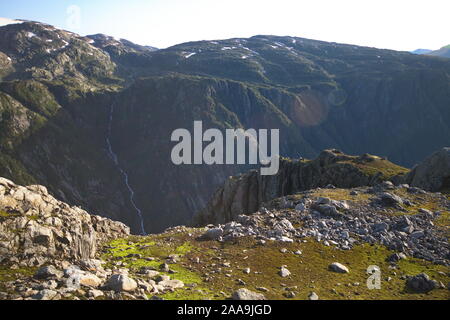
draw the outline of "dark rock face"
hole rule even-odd
[[[450,188],[450,148],[444,148],[441,150],[436,152],[427,158],[420,164],[413,168],[406,178],[407,183],[414,187],[419,187],[426,190],[433,191],[439,191],[443,189]]]
[[[331,185],[342,188],[349,188],[376,184],[387,178],[381,171],[371,171],[371,165],[381,162],[385,164],[385,168],[391,168],[399,173],[404,172],[401,168],[376,157],[365,155],[358,157],[346,155],[337,150],[326,150],[321,153],[317,159],[311,161],[281,160],[279,174],[272,176],[261,176],[257,170],[238,176],[229,178],[222,187],[218,189],[204,210],[200,211],[194,218],[194,224],[203,225],[210,223],[222,223],[231,221],[241,214],[255,213],[263,203],[273,199],[300,191]],[[335,207],[323,203],[317,205],[317,210],[326,212],[330,215],[339,215],[331,209]]]
[[[130,229],[121,223],[97,216],[92,216],[78,207],[71,207],[49,195],[45,187],[36,185],[25,187],[19,186],[4,178],[0,178],[0,256],[2,263],[8,263],[9,259],[19,259],[22,266],[39,266],[49,261],[66,259],[70,261],[90,259],[95,257],[99,245],[103,241],[129,235]],[[46,272],[52,272],[46,268]]]

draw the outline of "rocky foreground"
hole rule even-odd
[[[299,192],[264,203],[258,212],[248,215],[239,215],[234,221],[199,228],[175,227],[157,235],[131,236],[127,227],[123,224],[89,214],[78,208],[69,206],[55,199],[41,186],[21,187],[6,179],[0,179],[0,298],[21,300],[92,299],[311,299],[450,299],[450,248],[449,243],[450,195],[430,192],[403,184],[395,186],[390,182],[382,182],[373,186],[342,189],[331,186]],[[367,285],[369,266],[376,266],[380,272],[380,288],[371,290]]]

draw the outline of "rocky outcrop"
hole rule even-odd
[[[413,169],[406,177],[406,182],[412,186],[421,188],[430,191],[439,191],[442,189],[450,187],[450,146],[436,152],[415,167]]]
[[[206,207],[195,216],[192,222],[196,225],[204,225],[210,223],[224,223],[234,220],[238,215],[254,213],[260,208],[261,204],[270,200],[297,192],[330,185],[341,188],[349,188],[376,184],[388,178],[394,178],[394,174],[405,172],[406,170],[378,157],[369,155],[355,156],[347,155],[337,150],[324,150],[317,159],[310,161],[282,159],[280,163],[280,168],[278,174],[271,176],[261,176],[257,170],[235,177],[230,177],[222,187],[218,189]]]
[[[36,185],[25,187],[17,185],[8,179],[0,178],[0,264],[17,262],[24,266],[39,266],[49,261],[56,260],[66,260],[70,261],[91,259],[95,257],[99,244],[104,241],[128,235],[130,231],[126,225],[102,217],[91,215],[78,207],[72,207],[56,199],[50,195],[45,187]]]
[[[305,191],[273,200],[264,204],[264,208],[252,215],[241,215],[226,224],[211,225],[197,240],[232,242],[240,238],[251,237],[259,240],[261,244],[272,241],[288,244],[313,238],[327,246],[332,246],[347,251],[362,243],[381,244],[392,250],[397,251],[396,255],[389,256],[387,260],[395,262],[410,256],[446,266],[450,265],[450,247],[445,229],[441,226],[443,216],[450,207],[450,202],[444,194],[432,193],[406,185],[394,186],[390,183],[384,183],[370,187],[360,187],[349,190],[345,189],[331,189],[323,188]],[[329,265],[330,270],[337,272],[348,272],[341,263]],[[391,202],[384,201],[387,194],[401,201],[402,207],[393,206]],[[434,212],[424,208],[432,205],[436,208]],[[333,199],[321,195],[328,195],[338,198]],[[346,197],[349,200],[339,200]],[[301,251],[294,253],[302,255]],[[405,215],[398,215],[401,211]]]

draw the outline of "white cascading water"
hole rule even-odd
[[[111,135],[111,131],[113,119],[114,109],[114,103],[110,107],[110,112],[106,142],[109,155],[112,160],[115,164],[118,169],[121,173],[123,175],[125,184],[129,192],[130,196],[130,201],[136,212],[140,222],[141,233],[143,236],[147,234],[144,227],[144,220],[142,214],[142,212],[137,206],[134,199],[135,193],[129,183],[129,179],[128,175],[121,167],[119,163],[118,156],[113,151],[110,139]]]

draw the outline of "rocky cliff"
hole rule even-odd
[[[215,193],[204,210],[200,211],[194,218],[193,223],[197,225],[204,225],[210,223],[222,223],[234,220],[238,215],[254,213],[259,210],[260,206],[267,201],[302,191],[331,185],[340,188],[348,188],[373,185],[389,179],[400,179],[408,170],[379,157],[366,154],[361,156],[353,156],[347,155],[337,150],[324,150],[315,160],[293,159],[281,159],[279,173],[273,176],[261,176],[257,170],[237,176],[231,177]]]
[[[47,263],[54,263],[54,261],[70,261],[87,260],[96,257],[101,244],[106,241],[129,235],[130,229],[123,224],[98,216],[91,215],[78,207],[72,207],[56,199],[50,195],[44,186],[34,185],[26,187],[20,186],[7,179],[0,178],[0,263],[26,267],[40,266]]]

